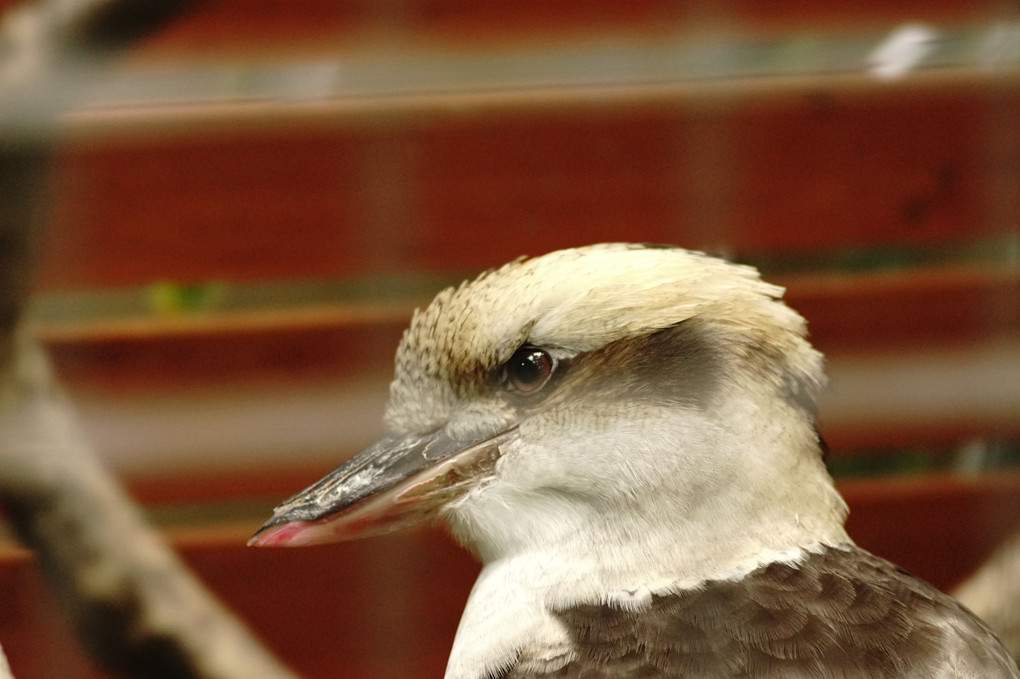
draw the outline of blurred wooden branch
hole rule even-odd
[[[1020,532],[1017,532],[996,550],[992,557],[969,579],[953,593],[957,598],[980,617],[995,631],[1014,658],[1020,659]]]
[[[133,504],[95,457],[76,421],[72,406],[54,381],[46,357],[34,340],[23,335],[16,342],[13,362],[7,365],[0,388],[0,431],[4,431],[0,455],[0,501],[22,541],[36,552],[50,583],[67,603],[77,628],[94,654],[107,666],[136,677],[286,677],[293,676],[261,647],[227,611],[212,599],[176,556],[147,528]]]
[[[60,58],[70,56],[95,58],[135,40],[195,3],[191,0],[38,0],[19,5],[8,11],[0,25],[0,49],[4,55],[0,68],[0,87],[31,83],[40,77]]]
[[[52,587],[61,595],[90,650],[107,666],[138,677],[293,677],[213,598],[145,524],[132,503],[94,455],[75,420],[74,408],[56,383],[42,349],[19,328],[31,271],[33,245],[44,223],[44,190],[50,147],[45,135],[11,135],[0,141],[0,432],[0,504],[24,543],[34,549]],[[68,54],[95,55],[132,40],[190,3],[177,0],[48,0],[16,7],[0,26],[0,46],[5,59],[0,65],[0,92],[30,92],[47,74],[54,61]],[[11,676],[5,659],[0,656],[0,679]]]
[[[11,673],[9,665],[2,651],[2,648],[0,648],[0,679],[13,679],[13,675]]]

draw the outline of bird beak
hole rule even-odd
[[[387,533],[436,517],[444,506],[464,495],[481,480],[491,475],[501,452],[500,447],[517,437],[517,428],[513,427],[492,437],[474,442],[454,439],[441,430],[422,435],[386,437],[371,445],[309,487],[275,508],[273,517],[266,522],[248,542],[248,546],[303,546]]]

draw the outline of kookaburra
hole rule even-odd
[[[826,470],[814,421],[816,396],[824,382],[822,357],[805,339],[805,320],[781,301],[782,288],[762,282],[755,270],[678,248],[606,243],[519,260],[440,293],[426,309],[416,312],[399,346],[385,419],[388,435],[277,508],[250,544],[267,546],[312,544],[389,531],[437,517],[484,563],[456,633],[446,679],[698,677],[794,678],[1020,678],[1015,665],[983,623],[956,602],[895,566],[855,546],[844,530],[847,509]]]

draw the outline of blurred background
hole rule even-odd
[[[49,348],[97,449],[197,573],[290,665],[305,677],[440,676],[477,565],[438,529],[304,550],[249,550],[243,543],[278,503],[378,436],[394,350],[412,310],[444,286],[519,256],[601,241],[669,242],[757,265],[808,320],[813,342],[828,355],[831,380],[819,417],[831,468],[852,507],[849,529],[856,541],[947,590],[961,582],[1020,522],[1020,4],[1014,1],[860,0],[846,3],[638,0],[206,0],[102,65],[83,54],[62,61],[28,102],[0,108],[0,134],[56,137],[42,207],[49,225],[33,284],[31,325]],[[8,537],[0,540],[0,637],[16,677],[104,677],[79,648],[26,552]]]

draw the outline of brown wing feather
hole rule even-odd
[[[739,581],[711,581],[696,589],[654,597],[649,609],[635,612],[604,604],[582,605],[556,612],[574,639],[577,657],[567,665],[545,673],[513,667],[499,679],[607,679],[729,677],[792,679],[879,679],[901,677],[1020,678],[1020,672],[985,625],[954,600],[884,560],[855,547],[815,553],[796,566],[776,563],[760,568]]]

